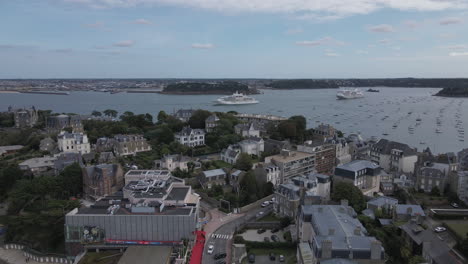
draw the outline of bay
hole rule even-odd
[[[464,142],[458,141],[466,138],[458,130],[468,130],[468,98],[448,98],[431,96],[441,89],[427,88],[377,88],[381,91],[377,93],[364,92],[365,98],[349,100],[336,100],[336,89],[300,90],[262,90],[262,94],[253,96],[261,102],[255,105],[221,106],[212,103],[219,95],[171,95],[151,93],[123,93],[113,94],[97,92],[72,92],[67,96],[36,94],[0,94],[0,110],[5,111],[9,106],[18,107],[24,107],[35,106],[40,109],[49,109],[55,112],[87,114],[94,110],[102,111],[106,109],[114,109],[122,113],[127,110],[138,114],[143,113],[149,113],[155,116],[161,110],[171,113],[181,108],[204,109],[212,111],[236,111],[240,113],[272,114],[287,117],[294,115],[301,115],[306,116],[309,128],[314,127],[322,122],[330,124],[347,134],[354,133],[360,133],[365,139],[374,136],[378,138],[385,138],[408,144],[421,150],[429,146],[434,153],[456,152],[468,146],[468,139]]]

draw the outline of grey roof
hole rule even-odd
[[[213,170],[203,171],[203,173],[205,176],[206,177],[213,177],[221,175],[226,175],[226,172],[222,169],[215,169]]]
[[[236,125],[235,127],[236,129],[245,130],[251,130],[249,129],[257,130],[261,130],[261,129],[260,125],[256,122],[251,122],[249,123],[241,123]]]
[[[297,200],[300,198],[299,193],[300,187],[290,182],[286,183],[284,183],[279,185],[277,189],[277,192],[287,197],[288,199],[293,200]]]
[[[380,166],[370,161],[364,160],[355,160],[348,163],[339,166],[336,168],[344,169],[342,170],[354,171],[354,172],[369,168],[372,169],[380,168],[378,167]]]
[[[398,200],[397,199],[385,196],[382,196],[375,198],[367,202],[368,206],[370,204],[379,207],[381,207],[385,205],[391,205],[393,206],[398,204]]]
[[[366,209],[362,211],[362,214],[373,219],[375,219],[375,214],[373,210],[371,209]]]
[[[417,205],[401,204],[399,204],[395,206],[396,213],[399,214],[407,214],[408,207],[409,208],[411,208],[412,212],[411,211],[411,216],[415,216],[419,215],[421,216],[425,216],[425,214],[421,206]]]
[[[85,135],[82,133],[76,133],[62,132],[62,133],[58,135],[58,139],[75,139],[79,144],[83,143],[83,140]]]
[[[387,219],[379,218],[378,220],[381,225],[384,226],[392,225],[393,221],[392,219]]]
[[[238,144],[240,145],[253,144],[257,145],[258,143],[263,141],[263,139],[261,138],[256,137],[253,137],[246,139],[239,142]]]
[[[419,245],[426,241],[430,241],[436,239],[437,239],[434,235],[431,230],[426,230],[423,228],[418,224],[411,221],[408,222],[400,226],[400,230],[401,229],[408,235],[409,235],[414,242]]]
[[[192,133],[196,135],[204,135],[205,133],[203,129],[193,129],[187,126],[180,131],[175,134],[183,136],[188,136],[192,134]]]
[[[236,170],[230,174],[232,175],[230,176],[234,176],[237,177],[243,173],[245,172],[241,170]]]
[[[410,147],[406,144],[401,143],[387,140],[388,139],[382,139],[377,142],[377,143],[373,145],[372,150],[380,153],[390,155],[393,149],[397,149],[403,151],[403,155],[406,156],[412,156],[417,154],[416,150]]]
[[[0,146],[0,155],[9,151],[18,150],[23,148],[25,146],[19,145],[13,145],[9,146]]]
[[[133,134],[125,135],[119,134],[114,136],[114,139],[119,142],[125,142],[134,141],[145,140],[143,136],[144,135],[137,134]]]
[[[321,259],[320,264],[357,264],[359,263],[352,260],[339,258],[334,258],[336,259],[332,259],[322,260]]]
[[[211,115],[207,118],[206,118],[205,122],[215,122],[219,121],[219,118],[215,115],[217,114],[213,114]]]
[[[190,187],[173,187],[167,197],[166,200],[184,200],[186,196],[189,191]]]

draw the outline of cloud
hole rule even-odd
[[[191,46],[192,48],[197,49],[211,49],[215,48],[215,45],[210,43],[193,43]]]
[[[463,19],[458,17],[446,17],[448,18],[444,18],[440,20],[439,19],[439,24],[442,25],[446,25],[459,24],[463,22]]]
[[[393,26],[386,24],[381,24],[379,25],[369,26],[368,29],[369,31],[377,33],[388,33],[395,32],[395,28],[394,30]]]
[[[105,25],[101,22],[97,21],[97,22],[89,24],[85,24],[84,26],[91,28],[101,28]]]
[[[94,48],[96,49],[105,50],[103,49],[108,49],[109,47],[101,45],[95,45]]]
[[[131,40],[126,40],[118,42],[117,42],[113,44],[113,46],[118,47],[130,47],[134,45],[135,43],[135,41]]]
[[[324,54],[325,56],[330,57],[337,57],[341,56],[337,53],[332,52],[328,52]]]
[[[468,45],[462,44],[459,44],[455,45],[450,45],[442,47],[443,48],[451,50],[468,50]]]
[[[414,29],[420,26],[421,25],[417,22],[412,20],[405,20],[407,21],[403,21],[403,25],[404,25],[409,28],[412,29]]]
[[[152,22],[145,19],[137,19],[131,22],[131,23],[135,24],[146,25],[150,25],[154,24]]]
[[[377,43],[382,44],[390,44],[391,42],[391,40],[387,39],[382,39],[377,41],[379,42]]]
[[[357,49],[356,54],[362,55],[365,55],[369,53],[367,50],[358,50]]]
[[[286,35],[294,35],[299,34],[304,32],[305,31],[301,28],[291,28],[293,29],[289,29],[286,31],[285,32]]]
[[[345,45],[345,43],[341,41],[339,41],[331,37],[325,37],[320,39],[311,41],[309,40],[299,41],[295,42],[296,45],[301,46],[312,46],[331,45],[336,45],[340,46]]]
[[[455,34],[451,33],[442,33],[444,34],[440,34],[439,37],[439,38],[444,39],[453,39],[457,37]]]
[[[449,52],[449,56],[453,57],[464,56],[468,56],[468,52],[451,52],[450,54]]]
[[[50,51],[52,51],[58,53],[71,53],[74,51],[70,48],[65,48],[61,49],[54,49]]]
[[[86,5],[93,8],[112,8],[117,7],[122,8],[146,5],[164,5],[180,7],[190,7],[225,12],[245,12],[268,13],[280,13],[297,15],[305,17],[315,18],[327,17],[333,19],[341,18],[346,16],[368,14],[383,9],[392,9],[406,11],[433,11],[456,10],[465,10],[468,6],[467,0],[376,0],[372,1],[366,0],[222,0],[224,1],[216,0],[61,0],[64,2],[69,3]]]

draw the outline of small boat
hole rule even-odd
[[[355,99],[364,97],[364,94],[358,89],[342,89],[344,90],[339,90],[336,95],[338,100],[339,99],[341,100],[348,99]]]
[[[369,88],[367,91],[368,92],[380,92],[380,90],[376,89]]]

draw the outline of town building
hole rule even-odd
[[[373,196],[373,194],[379,192],[380,184],[380,177],[382,168],[376,164],[372,162],[365,160],[356,160],[343,165],[341,165],[335,168],[334,176],[333,180],[337,182],[342,181],[349,182],[353,184],[360,189],[363,194],[367,196]]]
[[[287,118],[278,116],[270,115],[256,114],[252,114],[242,113],[240,114],[236,114],[235,116],[240,120],[243,122],[248,123],[255,122],[259,126],[262,131],[266,131],[267,127],[270,126],[276,127],[277,126],[283,121],[289,120]]]
[[[381,210],[386,213],[391,214],[392,214],[395,207],[398,203],[397,199],[385,196],[379,196],[367,202],[367,209],[370,209],[375,212],[378,210]]]
[[[350,146],[345,138],[336,138],[336,137],[328,141],[328,143],[333,144],[335,148],[335,166],[341,165],[352,161],[352,156],[350,152]]]
[[[191,117],[196,110],[190,109],[180,109],[174,113],[173,116],[178,119],[184,122],[188,122]]]
[[[63,131],[58,135],[58,147],[59,151],[64,152],[71,152],[75,153],[86,154],[91,152],[91,147],[86,134],[80,133],[71,133]]]
[[[274,195],[275,199],[274,209],[277,214],[281,216],[287,216],[292,219],[296,219],[300,205],[303,204],[319,204],[328,201],[330,198],[330,176],[314,173],[310,173],[310,174],[294,177],[286,183],[281,184],[277,187]]]
[[[132,134],[128,135],[114,135],[114,142],[113,151],[116,156],[122,156],[135,155],[140,152],[151,151],[151,147],[147,141],[142,135],[138,134]]]
[[[155,168],[158,169],[166,169],[172,172],[173,171],[177,169],[179,169],[183,171],[189,171],[189,167],[190,163],[193,163],[193,167],[192,169],[200,168],[201,164],[198,162],[187,156],[185,156],[181,154],[175,154],[173,155],[164,155],[160,160],[156,160],[155,163]]]
[[[351,153],[351,158],[352,160],[361,159],[370,159],[370,146],[369,142],[364,140],[360,134],[350,134],[346,139],[348,143],[349,149],[350,155]]]
[[[165,245],[181,245],[184,239],[194,239],[193,233],[197,229],[200,199],[183,180],[172,176],[166,171],[130,170],[126,175],[123,191],[101,198],[89,206],[74,209],[65,215],[65,244],[68,256],[75,256],[81,253],[86,246],[109,248],[110,245],[116,248],[132,245],[160,246]]]
[[[375,163],[381,166],[384,170],[389,171],[396,171],[411,174],[409,173],[414,173],[415,165],[418,159],[416,149],[410,148],[408,145],[384,139],[380,139],[377,143],[373,145],[370,152],[371,160]]]
[[[380,185],[380,191],[385,195],[393,195],[394,191],[394,186],[393,182],[390,182],[381,180]]]
[[[57,175],[61,172],[67,167],[73,164],[77,163],[80,167],[84,166],[82,155],[78,153],[71,152],[67,152],[65,153],[60,153],[54,156],[55,158],[53,167],[55,171],[55,175]]]
[[[99,152],[98,163],[98,164],[113,163],[116,161],[116,158],[113,152]]]
[[[398,204],[394,206],[396,207],[395,208],[393,217],[394,221],[408,221],[412,219],[413,219],[419,224],[421,224],[424,220],[426,216],[424,212],[424,211],[420,205],[402,204]]]
[[[323,143],[310,141],[306,141],[303,145],[297,145],[297,150],[300,151],[312,154],[315,160],[315,170],[319,173],[332,174],[335,167],[336,162],[336,158],[335,145],[333,144]]]
[[[96,140],[95,148],[96,152],[110,152],[114,150],[114,146],[116,142],[114,138],[102,137]]]
[[[271,156],[265,158],[265,163],[271,163],[275,165],[279,168],[280,184],[286,182],[293,177],[300,176],[304,174],[308,174],[314,171],[315,167],[313,154],[298,151],[282,150],[280,154]]]
[[[9,146],[0,146],[0,157],[8,155],[13,154],[24,148],[24,146],[22,145],[13,145]]]
[[[287,140],[281,141],[270,139],[265,139],[264,142],[264,152],[270,154],[270,155],[274,155],[279,154],[282,150],[286,149],[287,150],[292,150],[292,146],[290,142]]]
[[[66,128],[71,128],[73,132],[83,132],[83,126],[82,121],[92,119],[91,116],[83,115],[69,115],[61,114],[59,115],[51,116],[47,117],[46,122],[46,129],[50,131],[60,131]]]
[[[235,164],[241,153],[241,149],[239,145],[235,144],[236,145],[229,145],[228,148],[222,150],[220,153],[221,160],[232,165],[233,164]]]
[[[256,137],[253,137],[246,139],[239,142],[238,144],[240,148],[242,153],[245,153],[251,155],[256,155],[257,157],[261,157],[261,156],[264,151],[264,140],[261,138]]]
[[[217,116],[216,114],[213,114],[206,118],[205,123],[205,129],[207,133],[213,132],[214,128],[217,127],[218,124],[220,120]]]
[[[200,183],[204,189],[211,189],[213,186],[218,185],[222,186],[226,185],[226,183],[227,173],[222,169],[216,169],[212,170],[204,171],[198,176],[198,179]]]
[[[348,206],[347,201],[343,201],[341,205],[302,205],[298,219],[299,242],[308,243],[312,253],[313,263],[321,263],[328,260],[337,258],[342,259],[348,259],[363,264],[373,263],[380,264],[385,263],[385,256],[384,249],[381,242],[374,237],[367,236],[367,231],[356,217],[356,213],[352,207]]]
[[[323,142],[328,139],[336,137],[335,136],[336,131],[334,127],[328,124],[324,124],[322,123],[315,128],[311,129],[314,140],[322,141]]]
[[[233,187],[233,191],[237,192],[240,191],[240,183],[243,179],[246,173],[245,171],[234,169],[232,169],[228,174],[229,181],[229,185]]]
[[[52,138],[48,137],[46,138],[41,140],[40,143],[39,149],[42,151],[49,152],[57,151],[57,145],[55,141]]]
[[[418,190],[423,190],[426,192],[431,192],[433,188],[437,187],[441,195],[445,191],[445,187],[449,184],[449,174],[453,172],[450,171],[450,165],[448,164],[432,162],[427,162],[422,166],[417,166],[416,173],[417,180],[416,182],[417,186],[416,186]]]
[[[89,166],[82,168],[83,182],[83,191],[85,196],[94,198],[94,199],[105,196],[110,195],[120,190],[124,185],[124,172],[122,167],[118,164],[98,164],[100,165]]]
[[[468,148],[465,148],[457,154],[460,167],[460,170],[464,171],[468,171]]]
[[[243,137],[260,137],[260,129],[261,129],[257,123],[256,122],[253,122],[249,123],[241,123],[234,126],[235,133]]]
[[[16,129],[17,128],[29,128],[33,127],[37,124],[39,117],[38,112],[35,108],[34,106],[30,108],[26,108],[16,109],[9,108],[9,112],[13,112],[15,124]]]
[[[205,131],[202,129],[193,129],[187,126],[183,128],[180,132],[176,133],[175,134],[175,140],[181,144],[190,147],[202,146],[205,145]]]
[[[271,183],[276,187],[277,186],[281,183],[280,172],[280,171],[279,167],[271,163],[258,163],[254,169],[254,173],[256,177],[257,182],[264,183],[270,182]]]
[[[39,176],[47,174],[49,174],[53,175],[54,173],[54,163],[56,159],[56,157],[50,156],[43,156],[45,157],[32,158],[19,163],[19,168],[22,170],[32,174],[34,176]]]
[[[458,183],[457,186],[457,192],[458,198],[466,204],[468,204],[468,171],[464,170],[466,171],[458,171],[457,174]]]

